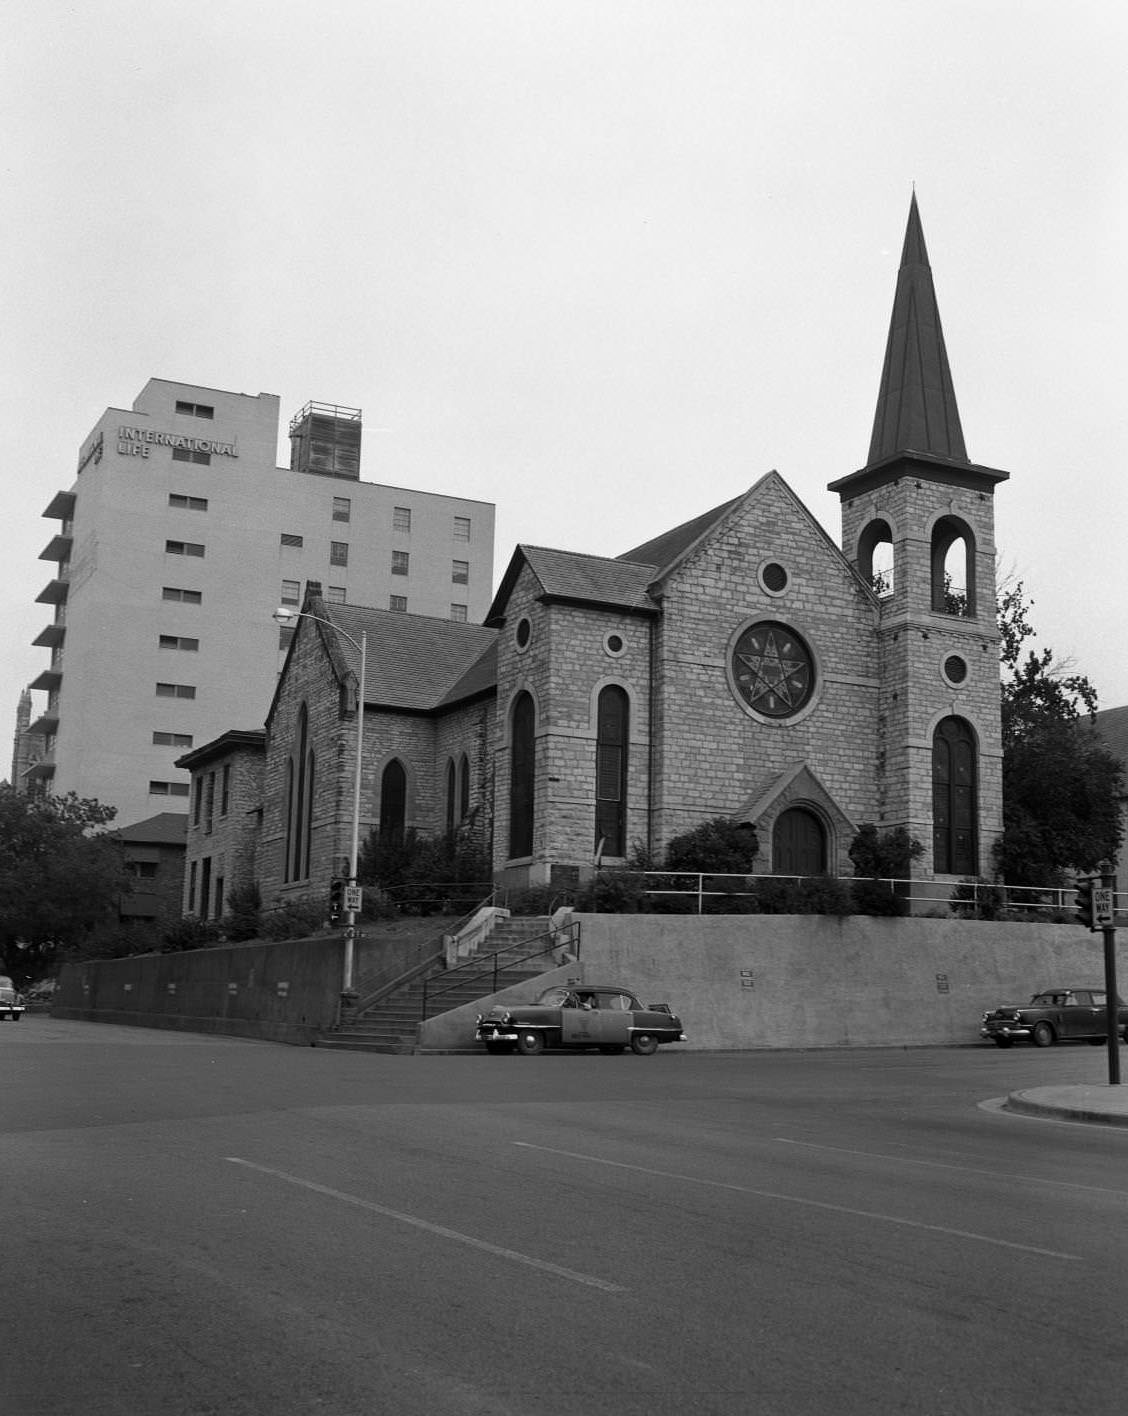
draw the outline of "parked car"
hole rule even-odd
[[[0,1018],[5,1018],[18,1023],[24,1012],[23,1000],[15,988],[11,979],[6,976],[0,976]]]
[[[503,1003],[478,1016],[476,1035],[490,1053],[516,1052],[531,1056],[550,1048],[597,1048],[603,1054],[621,1054],[628,1046],[639,1055],[652,1055],[661,1044],[686,1041],[681,1022],[666,1003],[653,1003],[644,1008],[632,991],[616,985],[556,985],[545,990],[534,1003]]]
[[[1102,988],[1055,988],[1036,993],[1027,1006],[1005,1005],[983,1013],[980,1035],[1001,1047],[1010,1047],[1015,1040],[1030,1040],[1035,1046],[1048,1047],[1059,1040],[1086,1039],[1096,1044],[1107,1039],[1106,991]],[[1128,1005],[1118,1000],[1118,1025],[1128,1040]]]

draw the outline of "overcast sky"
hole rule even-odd
[[[1025,581],[1039,638],[1093,679],[1104,707],[1128,704],[1127,403],[1123,336],[1128,324],[1128,5],[1103,0],[441,0],[8,0],[0,64],[3,269],[0,722],[12,725],[19,692],[49,661],[31,642],[52,612],[33,600],[55,568],[37,557],[58,525],[40,517],[54,491],[72,486],[79,445],[107,405],[127,407],[150,376],[281,397],[283,422],[309,398],[364,408],[363,479],[493,501],[497,507],[496,580],[518,541],[612,556],[735,495],[775,467],[838,540],[838,504],[825,484],[864,465],[910,195],[915,183],[970,458],[1012,473],[995,497],[1002,566]]]

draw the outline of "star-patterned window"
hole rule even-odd
[[[755,713],[771,719],[786,719],[800,712],[810,700],[815,686],[814,660],[810,650],[802,638],[785,624],[773,621],[759,621],[742,632],[733,649],[731,661],[731,679],[736,692],[745,705]]]

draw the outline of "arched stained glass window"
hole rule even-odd
[[[627,766],[629,739],[629,699],[622,687],[610,686],[600,692],[597,709],[595,835],[595,849],[601,855],[618,857],[625,855],[626,825]]]
[[[933,869],[938,874],[978,875],[977,814],[977,749],[970,724],[961,718],[950,717],[943,719],[934,731],[933,745]]]
[[[407,779],[403,764],[397,759],[392,759],[383,770],[381,781],[380,814],[379,830],[381,842],[392,843],[402,841],[404,834],[406,811]]]
[[[532,855],[535,799],[535,705],[530,694],[523,692],[515,699],[512,716],[510,804],[510,831],[509,854],[512,859]]]

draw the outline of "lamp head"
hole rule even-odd
[[[294,627],[299,617],[299,612],[292,609],[286,606],[279,606],[273,613],[272,617],[281,627]]]

